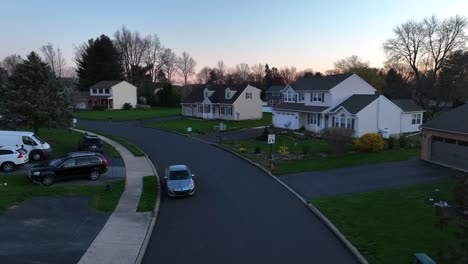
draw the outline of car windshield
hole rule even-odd
[[[170,180],[179,180],[190,179],[191,177],[191,176],[188,170],[178,170],[176,171],[171,171],[169,177]]]
[[[66,160],[66,156],[63,156],[59,157],[49,162],[49,165],[55,167],[57,167]]]
[[[38,137],[38,136],[34,134],[31,136],[42,144],[45,144],[45,141]]]
[[[87,143],[92,144],[96,144],[100,143],[100,139],[96,138],[88,138],[86,141]]]

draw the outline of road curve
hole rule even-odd
[[[278,183],[256,167],[220,149],[194,139],[154,129],[134,126],[130,123],[119,123],[84,121],[79,120],[79,127],[103,131],[123,138],[133,143],[146,152],[156,166],[160,175],[164,174],[164,168],[171,164],[187,164],[195,175],[197,192],[193,198],[170,199],[163,195],[158,219],[142,263],[202,263],[206,264],[247,263],[358,263],[344,246],[320,220],[307,209],[301,202]]]

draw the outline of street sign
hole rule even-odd
[[[189,126],[187,129],[187,133],[188,131],[190,133],[192,130],[191,126],[190,128]]]
[[[275,144],[275,134],[269,134],[268,137],[268,144]]]

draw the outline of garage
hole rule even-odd
[[[468,104],[466,104],[441,115],[422,126],[422,148],[421,159],[456,169],[468,172]]]

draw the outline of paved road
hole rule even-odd
[[[77,263],[93,241],[109,218],[109,214],[97,211],[89,207],[89,198],[85,197],[34,197],[21,204],[7,211],[4,215],[0,215],[0,263],[11,264],[27,264],[46,263],[50,264]],[[74,208],[69,210],[66,208]]]
[[[360,192],[364,192],[420,183],[449,179],[450,171],[448,168],[422,161],[418,159],[406,160],[408,161],[382,163],[328,170],[316,171],[278,176],[282,181],[295,190],[304,198],[308,199]]]
[[[125,138],[144,150],[156,165],[161,176],[165,167],[171,164],[187,164],[196,176],[197,192],[194,197],[179,199],[168,199],[163,195],[159,216],[142,263],[217,263],[353,263],[357,263],[353,257],[328,229],[290,193],[278,183],[254,166],[220,149],[197,140],[150,128],[136,127],[126,124],[79,121],[81,127],[99,130]]]

